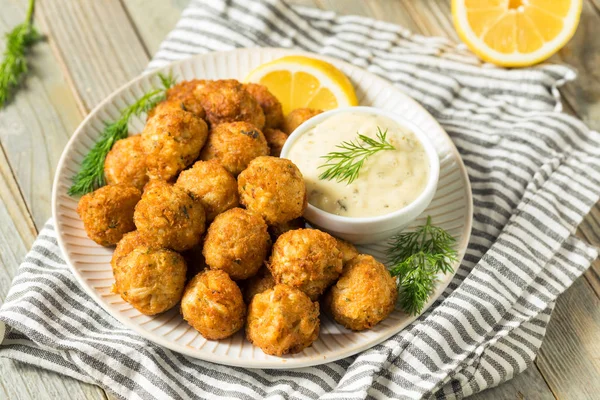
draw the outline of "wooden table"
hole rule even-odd
[[[188,0],[38,0],[35,22],[48,39],[36,45],[31,56],[32,70],[25,87],[5,109],[0,111],[0,290],[0,303],[4,299],[17,268],[43,224],[50,217],[51,185],[58,159],[69,137],[87,113],[111,92],[141,72],[160,43],[177,21]],[[559,299],[538,358],[531,368],[507,383],[473,397],[479,399],[600,399],[600,264],[599,260]],[[561,89],[566,111],[578,116],[595,129],[600,129],[600,0],[584,0],[582,20],[575,38],[550,61],[567,63],[579,69],[579,79]],[[292,0],[297,4],[310,5],[347,14],[364,15],[400,24],[414,32],[458,39],[451,23],[449,0]],[[0,399],[54,398],[59,399],[100,399],[109,397],[102,389],[51,372],[0,358]],[[3,0],[0,16],[0,33],[4,34],[24,18],[27,0]],[[579,235],[592,243],[600,244],[600,208],[598,204],[579,228]]]

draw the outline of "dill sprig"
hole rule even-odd
[[[166,91],[174,85],[176,81],[172,75],[165,75],[158,73],[162,87],[152,90],[141,97],[134,103],[121,111],[121,115],[117,121],[106,123],[102,134],[99,140],[84,158],[82,162],[80,171],[73,177],[73,183],[68,192],[70,196],[82,195],[91,192],[105,184],[104,169],[104,165],[105,159],[115,142],[128,136],[128,127],[129,121],[132,116],[138,116],[150,110],[166,97]]]
[[[6,48],[3,55],[3,60],[0,66],[0,108],[4,106],[9,99],[14,88],[17,87],[28,70],[27,60],[25,55],[28,48],[40,38],[41,36],[33,25],[33,16],[35,1],[30,0],[25,22],[18,25],[10,32],[6,36]]]
[[[403,232],[394,236],[391,240],[391,246],[388,252],[388,257],[391,264],[390,273],[398,278],[399,302],[403,310],[410,314],[416,315],[420,314],[424,306],[435,287],[438,273],[445,273],[453,272],[452,264],[457,261],[457,253],[454,247],[455,239],[443,229],[432,225],[430,216],[428,216],[426,224],[419,227],[413,232]]]
[[[367,159],[374,154],[386,150],[395,150],[394,146],[387,142],[387,129],[383,133],[381,128],[377,127],[377,140],[358,133],[358,141],[345,141],[335,147],[345,151],[335,151],[321,157],[327,160],[325,164],[319,166],[318,168],[327,168],[324,172],[320,174],[319,179],[324,180],[335,180],[339,182],[347,181],[348,185],[356,180],[362,167]]]

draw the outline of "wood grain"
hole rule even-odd
[[[51,215],[50,205],[53,177],[58,160],[68,139],[83,117],[78,109],[75,99],[55,58],[47,42],[39,42],[33,49],[29,58],[31,71],[24,85],[16,94],[11,102],[1,111],[0,126],[0,140],[4,149],[12,170],[37,227],[41,227]],[[10,3],[2,9],[0,21],[0,32],[7,32],[18,21],[24,19],[23,3],[18,7]],[[45,35],[47,31],[36,21],[37,25]],[[0,49],[5,45],[3,40]]]
[[[190,0],[152,1],[152,6],[149,8],[147,0],[122,0],[130,18],[136,26],[139,36],[143,43],[149,54],[155,54],[158,49],[160,44],[166,36],[173,28],[179,19],[181,12],[188,4]]]
[[[552,316],[537,362],[549,385],[558,399],[597,399],[600,392],[600,343],[597,336],[600,329],[600,301],[588,283],[584,278],[580,278],[558,299],[556,308]]]
[[[43,18],[54,41],[60,59],[72,81],[76,94],[80,97],[86,110],[91,109],[116,89],[141,73],[149,62],[149,57],[126,12],[119,0],[89,1],[53,0],[41,2],[36,11]]]

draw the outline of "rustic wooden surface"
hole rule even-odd
[[[55,0],[38,0],[36,23],[47,37],[46,41],[37,45],[32,55],[32,73],[16,97],[0,114],[0,304],[5,297],[17,267],[42,225],[50,216],[50,199],[52,180],[60,153],[69,137],[88,111],[112,91],[140,73],[167,33],[172,29],[189,0],[107,0],[99,1]],[[600,397],[600,260],[559,299],[539,356],[534,365],[522,374],[499,386],[476,395],[474,399],[592,399]],[[600,0],[585,0],[581,24],[574,39],[551,61],[569,63],[578,69],[579,78],[561,89],[566,111],[578,116],[595,129],[600,129],[600,76],[597,68],[600,58]],[[296,4],[312,6],[347,14],[364,15],[400,24],[415,32],[458,40],[451,23],[449,0],[291,0]],[[54,373],[0,358],[0,399],[58,398],[63,399],[104,399],[108,397],[101,389]],[[25,16],[26,0],[3,0],[0,16],[0,34],[6,33]],[[578,235],[591,243],[600,246],[600,206],[597,205],[580,226]]]

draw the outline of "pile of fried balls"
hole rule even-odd
[[[304,121],[318,114],[320,110],[296,109],[284,117],[280,102],[262,85],[241,83],[236,80],[193,80],[180,83],[168,90],[166,99],[150,111],[142,133],[116,142],[106,158],[104,168],[107,185],[81,198],[77,209],[89,237],[102,246],[116,246],[111,262],[115,280],[113,291],[143,314],[155,316],[179,304],[182,317],[208,340],[228,338],[244,327],[247,339],[267,354],[280,356],[300,352],[316,340],[319,333],[321,306],[342,326],[357,331],[371,328],[387,317],[394,309],[397,293],[396,282],[385,267],[369,255],[359,254],[354,246],[317,229],[307,229],[302,216],[307,205],[307,192],[302,174],[291,161],[278,156],[289,134]]]

